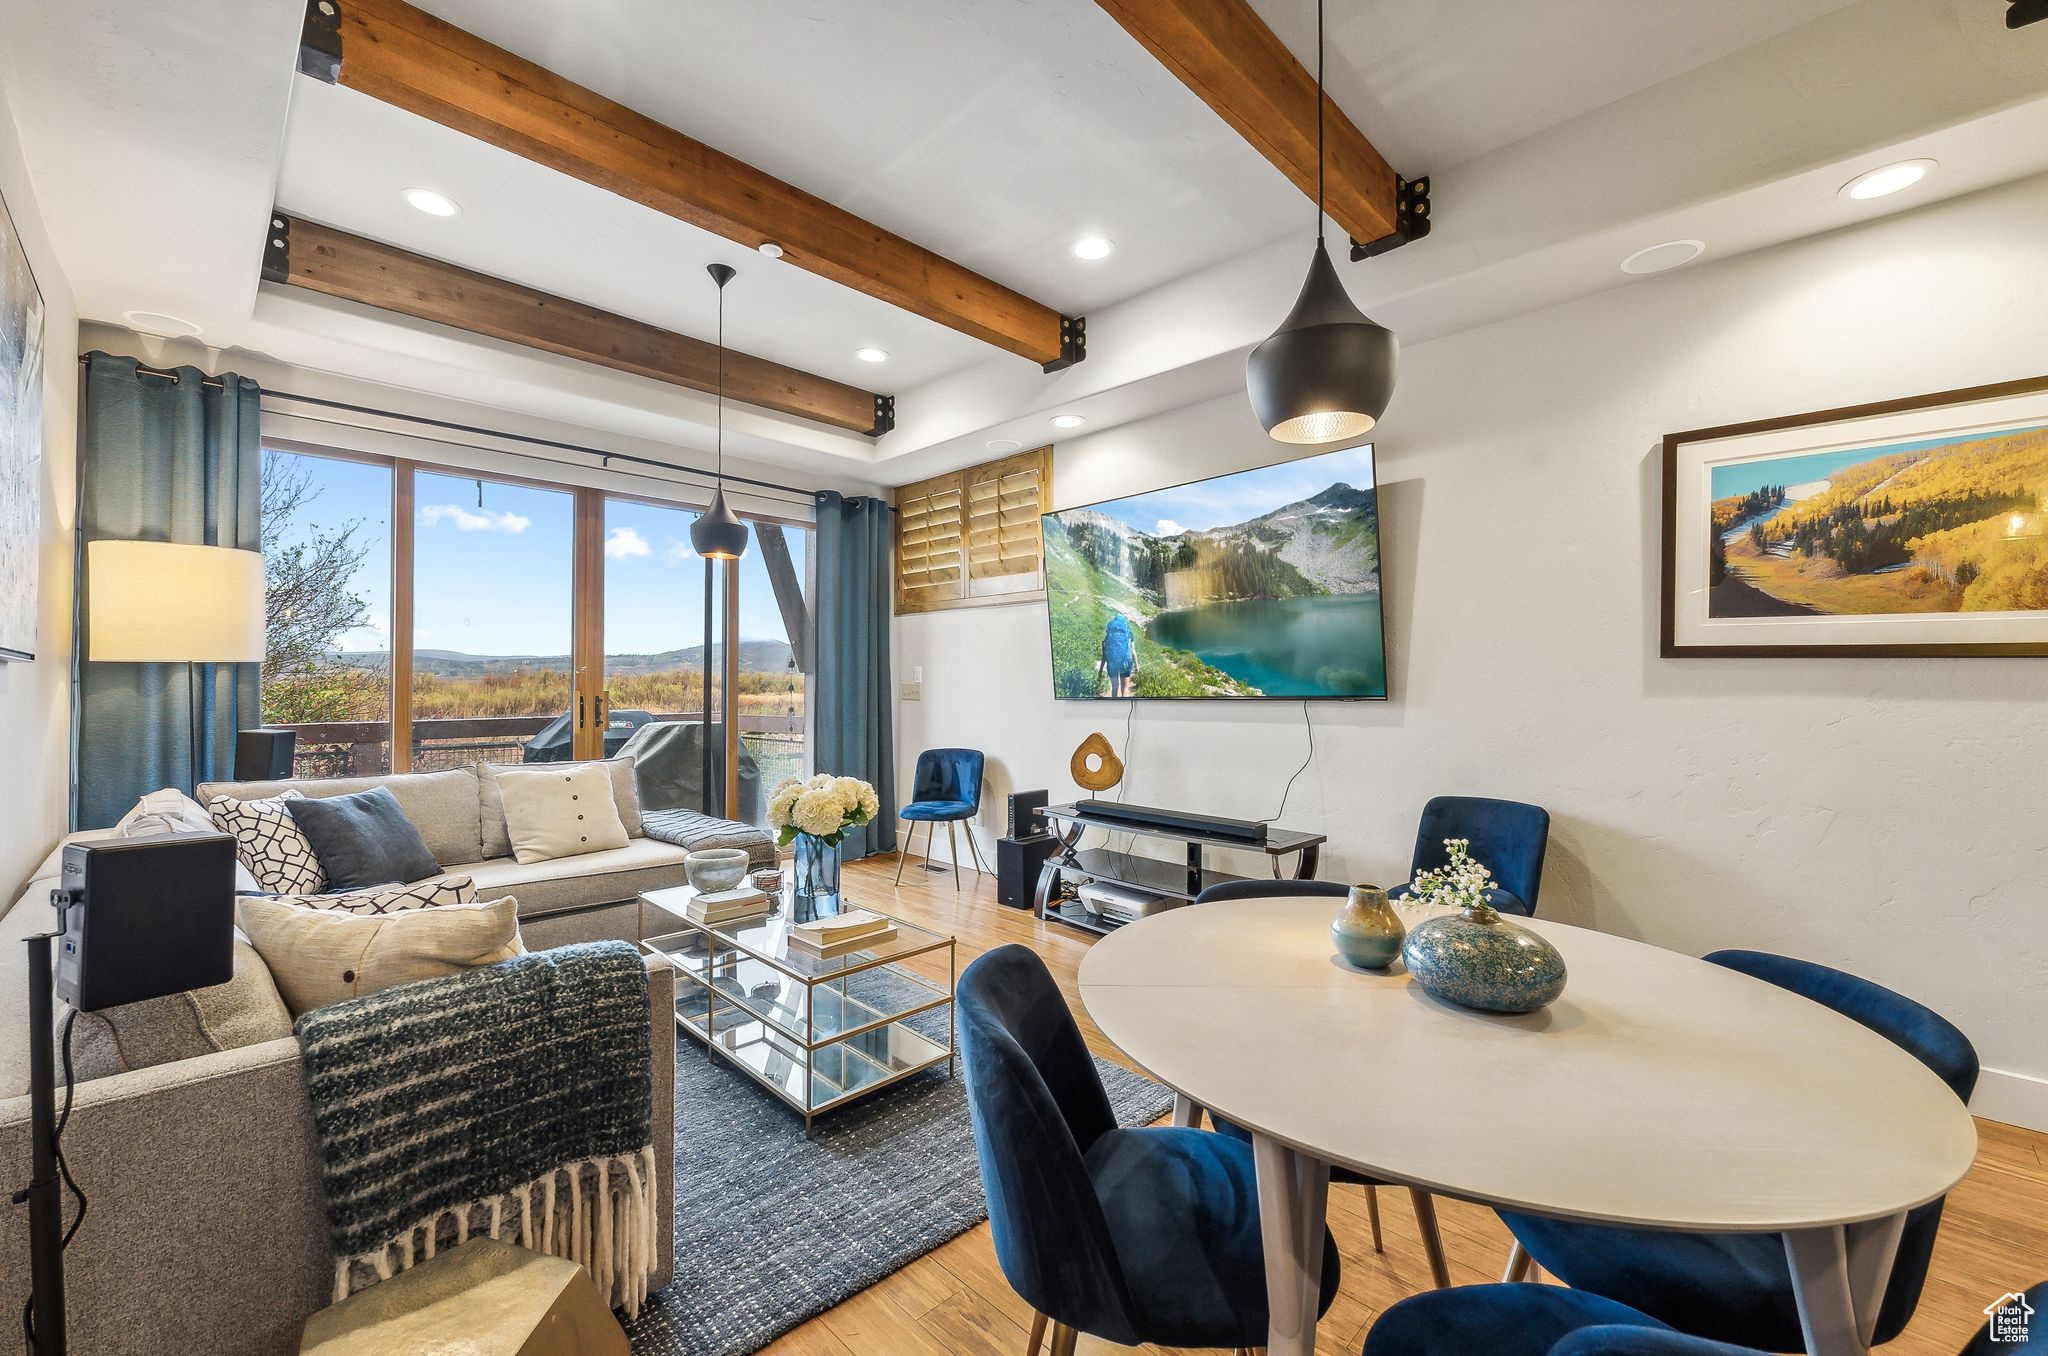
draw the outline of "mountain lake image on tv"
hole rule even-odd
[[[1185,698],[1384,699],[1386,687],[1373,450],[1367,445],[1043,515],[1054,692],[1059,699]]]

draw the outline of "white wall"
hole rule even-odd
[[[1477,793],[1540,801],[1554,817],[1542,913],[1695,953],[1732,944],[1783,951],[1850,969],[1924,1000],[1965,1028],[1988,1066],[1979,1112],[2048,1129],[2048,661],[2018,659],[1664,660],[1657,656],[1658,441],[1668,432],[2048,373],[2048,181],[2039,179],[1854,230],[1682,272],[1411,349],[1378,443],[1391,702],[1314,705],[1317,754],[1279,821],[1329,834],[1325,878],[1403,879],[1420,804],[1433,793]],[[991,773],[982,837],[996,836],[1003,792],[1042,785],[1068,796],[1067,756],[1090,729],[1121,745],[1131,718],[1129,799],[1230,815],[1271,817],[1306,747],[1299,704],[1053,703],[1042,604],[906,617],[895,624],[899,681],[922,669],[923,700],[898,703],[903,786],[919,748],[960,743],[988,751]],[[1054,497],[1064,507],[1276,459],[1239,395],[1068,443],[1057,451]]]
[[[30,188],[11,110],[5,69],[0,69],[0,193],[21,237],[45,303],[45,370],[43,404],[40,619],[36,661],[0,663],[0,892],[0,913],[11,905],[22,884],[68,823],[69,675],[71,639],[71,534],[75,517],[76,315],[69,288],[58,267]]]

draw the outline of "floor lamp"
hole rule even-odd
[[[261,662],[265,653],[264,562],[260,552],[220,547],[147,541],[102,541],[87,543],[88,618],[87,658],[94,662],[184,662],[187,671],[190,792],[201,779],[201,709],[196,686],[196,665],[203,663]]]

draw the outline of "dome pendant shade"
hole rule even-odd
[[[738,519],[727,504],[721,485],[716,491],[709,507],[690,527],[690,538],[695,552],[702,557],[721,559],[737,559],[744,555],[748,542],[747,524]]]
[[[1370,431],[1390,402],[1396,379],[1399,341],[1391,331],[1367,318],[1350,299],[1320,238],[1297,303],[1278,329],[1252,351],[1247,363],[1247,384],[1253,411],[1273,440],[1291,444],[1314,444],[1358,437]]]

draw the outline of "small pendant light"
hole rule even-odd
[[[1252,351],[1247,364],[1247,388],[1255,414],[1273,440],[1293,444],[1312,444],[1359,437],[1371,430],[1391,400],[1396,376],[1398,341],[1395,334],[1366,317],[1350,299],[1328,255],[1324,238],[1323,91],[1323,3],[1318,0],[1317,59],[1317,146],[1318,174],[1315,252],[1295,306],[1275,332]]]
[[[718,414],[716,487],[711,505],[690,527],[691,542],[697,554],[710,559],[734,560],[744,555],[748,541],[748,528],[731,510],[724,497],[722,472],[723,438],[723,383],[725,351],[723,345],[723,294],[725,286],[735,275],[735,269],[723,264],[712,264],[706,268],[718,288]]]

